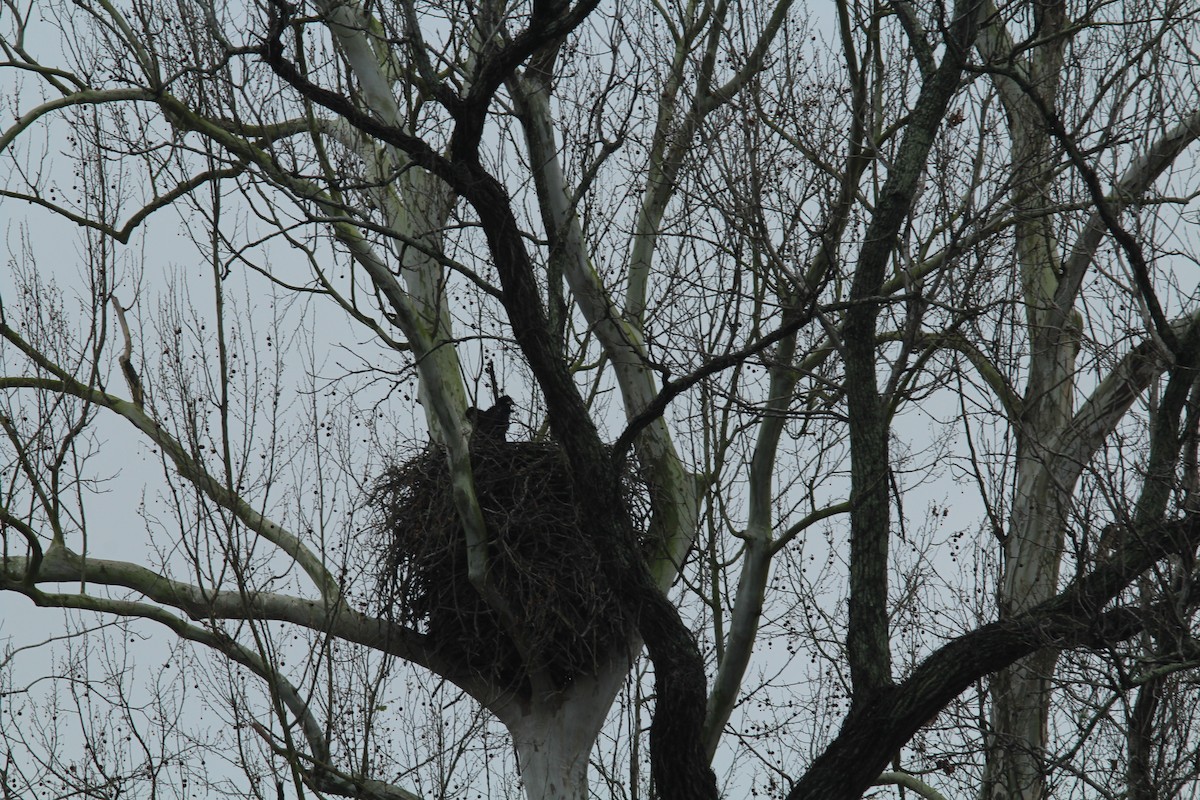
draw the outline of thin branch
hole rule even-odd
[[[27,377],[0,377],[0,389],[29,389],[68,394],[94,403],[123,417],[149,438],[172,461],[179,473],[211,500],[231,512],[247,527],[291,556],[314,582],[329,606],[344,605],[340,586],[318,557],[295,535],[253,508],[246,500],[209,474],[205,468],[191,457],[183,446],[141,408],[131,403],[86,385],[67,376],[61,380]],[[12,331],[0,323],[0,332],[12,341]]]
[[[990,67],[989,70],[1005,77],[1021,88],[1027,98],[1036,108],[1050,132],[1059,143],[1082,178],[1096,208],[1096,212],[1129,261],[1139,293],[1153,324],[1153,329],[1169,351],[1177,358],[1181,358],[1180,343],[1159,302],[1150,274],[1150,269],[1140,243],[1121,223],[1118,217],[1123,206],[1113,202],[1105,193],[1096,171],[1090,164],[1059,116],[1042,97],[1036,87],[1019,71]]]
[[[334,608],[320,600],[264,591],[223,590],[189,585],[130,562],[89,557],[85,559],[64,546],[48,551],[35,578],[36,584],[82,582],[95,586],[121,587],[141,593],[148,601],[175,608],[195,620],[270,620],[288,623],[365,646],[416,663],[450,680],[485,706],[501,703],[506,695],[467,666],[442,655],[436,642],[413,629],[354,610],[345,604]],[[74,603],[76,607],[118,616],[153,608],[144,603],[88,594],[71,595],[31,594],[24,582],[30,560],[24,557],[0,557],[0,591],[17,590],[44,604]]]

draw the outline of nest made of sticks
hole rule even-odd
[[[515,637],[508,634],[499,614],[487,604],[468,579],[466,536],[452,497],[450,473],[445,454],[436,447],[384,471],[370,499],[378,518],[372,532],[376,545],[380,604],[386,616],[427,633],[441,654],[512,687],[524,681],[535,668],[563,687],[580,674],[593,672],[598,663],[627,641],[630,628],[614,588],[603,578],[598,544],[582,532],[571,473],[558,447],[551,443],[498,441],[475,444],[472,449],[473,478],[488,534],[488,579],[513,614]]]

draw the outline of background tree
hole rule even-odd
[[[835,4],[407,3],[5,3],[2,64],[14,121],[0,134],[6,210],[31,209],[9,233],[11,275],[2,288],[3,590],[67,612],[60,654],[33,678],[6,656],[6,788],[155,794],[163,787],[264,795],[580,797],[602,795],[860,797],[873,783],[986,797],[1165,796],[1196,778],[1188,679],[1195,662],[1196,327],[1189,148],[1200,131],[1192,9],[1168,2],[1138,10],[1082,3]],[[471,421],[506,394],[516,403],[507,443],[471,436]],[[442,520],[450,573],[416,572],[433,520]],[[520,539],[545,521],[550,502],[562,511],[559,538]],[[57,247],[54,221],[80,226],[78,255]],[[417,614],[413,597],[451,597]]]

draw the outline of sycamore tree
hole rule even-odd
[[[1200,28],[1192,5],[1067,2],[568,2],[4,1],[0,14],[5,121],[0,137],[7,260],[0,296],[1,584],[10,621],[32,622],[0,661],[3,788],[17,794],[579,798],[591,796],[858,798],[868,791],[997,798],[1174,796],[1198,778],[1194,710],[1200,329],[1195,292],[1195,138],[1200,135]],[[416,557],[443,530],[444,574]],[[495,430],[506,396],[514,403],[506,439]]]

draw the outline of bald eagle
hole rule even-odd
[[[505,395],[498,398],[494,406],[486,410],[481,410],[474,407],[468,408],[467,417],[472,426],[474,439],[491,443],[505,441],[512,411],[514,404],[510,396]]]

